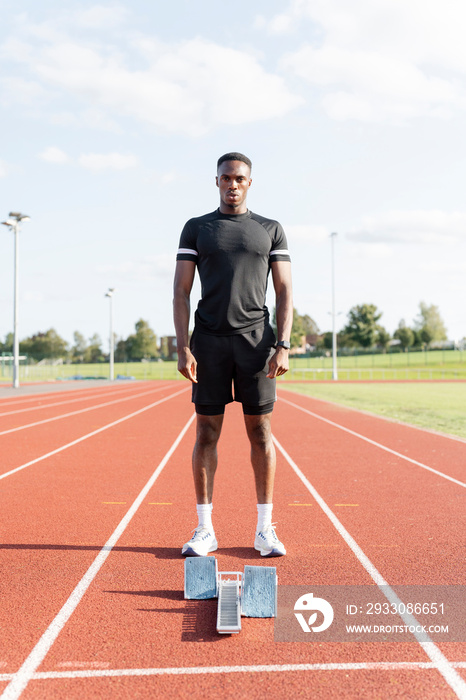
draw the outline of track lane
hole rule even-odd
[[[122,493],[134,499],[179,432],[179,422],[193,413],[191,407],[187,410],[183,401],[179,411],[179,421],[167,416],[166,408],[160,407],[151,410],[144,428],[144,460],[134,446],[141,441],[140,426],[136,419],[119,425],[112,435],[104,432],[92,439],[92,443],[82,443],[71,450],[43,462],[33,474],[25,472],[18,474],[16,479],[5,481],[0,497],[5,523],[0,549],[5,568],[9,573],[8,588],[3,590],[4,599],[0,613],[2,630],[6,630],[1,641],[0,661],[13,668],[22,662],[29,652],[32,638],[36,641],[85,571],[120,520],[125,505],[120,504]],[[147,423],[156,424],[160,430],[149,443],[147,436]]]
[[[0,475],[0,479],[7,477],[16,470],[30,465],[54,452],[59,451],[74,442],[84,439],[91,433],[104,429],[106,425],[119,420],[143,408],[152,402],[163,401],[173,394],[186,393],[186,388],[181,388],[179,382],[157,389],[143,397],[129,397],[123,401],[119,401],[115,404],[98,407],[94,410],[66,417],[58,423],[54,420],[31,427],[24,431],[10,433],[0,437],[0,443],[3,457]]]
[[[91,393],[91,390],[80,392],[85,394],[77,396],[69,392],[59,396],[47,394],[41,394],[25,399],[20,399],[14,405],[4,406],[0,400],[0,418],[11,415],[39,411],[52,407],[82,403],[84,401],[100,398],[112,398],[142,391],[152,385],[148,381],[140,384],[128,386],[102,388],[100,391],[96,390]],[[27,406],[23,405],[27,402]]]
[[[432,468],[462,482],[466,482],[466,441],[462,441],[450,436],[435,433],[392,421],[321,400],[284,390],[280,390],[279,394],[283,401],[288,401],[318,415],[323,419],[332,421],[369,439],[379,443],[414,460],[427,464]]]
[[[25,416],[23,410],[19,416],[16,412],[8,412],[0,417],[0,437],[54,421],[70,417],[108,406],[117,405],[163,391],[168,388],[173,388],[174,384],[160,385],[153,383],[145,387],[140,387],[138,391],[125,392],[123,395],[119,392],[116,397],[113,393],[109,395],[95,395],[91,397],[82,397],[79,402],[86,402],[87,405],[78,407],[72,406],[64,408],[69,402],[53,403],[34,407],[42,409],[41,415]],[[32,409],[27,409],[28,413]]]
[[[56,385],[40,384],[30,385],[30,392],[19,394],[15,392],[13,395],[5,396],[2,389],[6,388],[0,385],[0,410],[3,411],[13,410],[22,406],[24,407],[51,403],[61,400],[71,400],[72,396],[86,398],[101,392],[114,392],[118,393],[124,389],[133,390],[136,385],[150,384],[152,382],[143,380],[132,383],[122,382],[108,383],[83,387],[75,384],[56,388]],[[20,388],[24,390],[23,384]]]
[[[159,665],[197,666],[202,640],[202,661],[214,665],[225,659],[225,665],[257,663],[326,663],[330,658],[340,662],[371,659],[375,661],[425,661],[425,656],[416,644],[328,645],[274,645],[272,621],[243,620],[243,630],[239,637],[219,640],[215,632],[215,602],[182,601],[182,563],[178,548],[189,537],[188,529],[195,524],[190,469],[192,438],[181,445],[175,461],[160,477],[150,501],[164,505],[142,507],[116,549],[47,657],[44,668],[56,670],[69,663],[109,663],[111,668],[152,668]],[[274,512],[279,521],[279,533],[289,548],[288,556],[276,561],[280,583],[368,583],[366,575],[329,522],[315,506],[295,507],[290,504],[308,497],[299,480],[292,478],[280,459]],[[236,408],[230,411],[222,440],[214,517],[221,548],[218,553],[219,568],[224,570],[259,562],[251,546],[255,517],[255,500],[252,495],[252,479],[242,421]],[[380,668],[370,672],[354,669],[351,673],[335,670],[330,681],[328,671],[312,671],[312,697],[327,697],[337,681],[350,697],[361,688],[367,689],[367,697],[380,697],[381,687],[387,692],[395,687],[402,692],[419,691],[414,697],[434,698],[455,697],[435,671],[392,671],[390,676]],[[125,697],[137,688],[142,698],[169,686],[172,693],[193,697],[191,680],[182,677],[174,679],[155,678],[150,683],[126,679],[118,683],[106,680],[56,681],[50,687],[45,680],[43,688],[57,688],[57,696],[78,697],[77,690],[100,688],[103,696],[112,687],[112,697]],[[231,697],[249,689],[254,698],[258,688],[286,694],[311,691],[308,671],[283,672],[271,681],[270,672],[260,677],[260,684],[243,673],[204,679],[196,687],[212,695],[219,683],[226,684]],[[335,480],[346,450],[336,451],[336,460],[333,464],[325,451],[325,459],[312,464],[313,476],[329,469],[338,497],[347,486],[344,472],[341,481]],[[288,421],[277,412],[273,426],[284,430],[284,444],[296,430],[303,441],[309,431],[309,424],[293,418]],[[147,445],[147,424],[141,415],[137,457],[134,467],[144,462]],[[373,481],[387,497],[385,480],[378,469]],[[311,454],[320,453],[325,440],[317,444],[313,434]],[[169,516],[167,502],[173,502],[180,519]],[[347,509],[342,517],[350,517],[353,525],[361,524]],[[353,486],[359,494],[360,478]],[[34,680],[30,691],[39,687]],[[158,538],[146,536],[155,531]],[[356,474],[361,460],[356,460]],[[393,566],[391,558],[384,565]]]
[[[243,620],[243,630],[239,636],[220,640],[215,632],[215,601],[183,601],[182,561],[178,548],[187,538],[187,523],[167,518],[166,507],[161,506],[153,512],[141,509],[122,538],[122,550],[111,557],[49,654],[41,670],[57,670],[65,664],[84,663],[89,659],[114,668],[151,668],[159,666],[198,666],[201,641],[203,665],[269,664],[327,662],[329,658],[338,662],[367,661],[368,652],[372,661],[427,661],[423,651],[417,644],[345,644],[339,645],[273,644],[273,622],[269,620]],[[294,478],[282,463],[277,478],[276,514],[280,519],[279,532],[290,549],[287,557],[274,561],[278,569],[280,584],[327,583],[370,583],[370,579],[326,517],[315,509],[312,516],[313,529],[310,534],[308,518],[289,506],[290,497],[306,495],[299,480]],[[221,543],[217,556],[220,570],[231,570],[246,563],[258,564],[258,556],[251,547],[255,520],[255,500],[252,494],[252,479],[245,439],[240,434],[243,419],[232,410],[225,428],[220,455],[222,470],[217,482],[216,503],[222,504],[220,511],[214,510],[217,537]],[[185,441],[155,486],[153,500],[158,503],[175,502],[176,512],[187,513],[189,524],[194,527],[192,487],[188,468],[192,443]],[[430,697],[455,697],[434,674],[396,674],[397,684],[406,676],[405,692],[414,686],[421,689],[419,697],[428,697],[433,687],[437,690]],[[305,672],[296,672],[274,679],[274,690],[293,694],[309,682]],[[372,680],[363,680],[362,685],[378,684],[380,690],[388,681],[381,670],[370,674]],[[158,532],[152,553],[146,549],[152,543],[145,538],[147,531]],[[203,687],[210,693],[218,681],[214,679],[203,678]],[[178,680],[172,686],[179,693],[186,683]],[[355,688],[361,683],[360,673],[357,682],[353,677],[347,686]],[[243,678],[236,689],[239,693],[249,682]],[[309,542],[297,541],[296,533],[308,538]],[[124,581],[124,588],[114,585]],[[320,563],[322,579],[318,576]]]
[[[295,409],[289,410],[279,403],[274,431],[277,439],[285,445],[288,434],[299,427],[301,439],[292,446],[291,456],[330,507],[334,508],[345,527],[354,535],[365,551],[369,551],[376,567],[390,573],[389,582],[400,585],[447,584],[464,583],[464,570],[462,552],[465,546],[465,494],[463,488],[438,476],[407,463],[402,459],[379,449]]]

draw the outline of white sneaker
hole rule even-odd
[[[255,537],[254,548],[261,553],[261,556],[268,557],[274,557],[286,555],[286,550],[283,544],[278,539],[274,527],[271,525],[260,532],[256,533]]]
[[[213,530],[205,527],[199,527],[195,529],[191,540],[184,545],[181,551],[182,555],[187,556],[206,556],[211,552],[217,550],[218,544]]]

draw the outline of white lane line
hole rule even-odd
[[[68,395],[72,394],[76,396],[82,396],[86,394],[91,398],[95,392],[102,388],[108,392],[112,391],[117,392],[123,389],[128,389],[135,384],[120,385],[114,384],[106,387],[98,386],[74,389],[67,389],[64,387],[58,391],[49,392],[45,389],[41,394],[40,392],[21,396],[14,396],[4,397],[0,399],[0,408],[27,403],[36,402],[41,400],[54,399],[59,399],[64,395]],[[147,384],[147,381],[142,380],[137,382],[139,385],[143,384]],[[2,388],[2,384],[0,384],[0,391]]]
[[[12,475],[24,469],[63,451],[93,436],[136,416],[146,411],[187,391],[188,387],[148,405],[117,420],[103,426],[74,440],[39,457],[9,471],[0,475],[0,480]]]
[[[335,427],[364,441],[377,447],[391,454],[422,468],[442,477],[462,487],[466,487],[466,483],[460,481],[423,463],[420,462],[387,447],[373,440],[342,425],[323,417],[288,400],[280,397],[281,401],[317,419]]]
[[[370,411],[336,402],[325,399],[318,398],[314,396],[299,393],[300,396],[305,396],[312,399],[314,401],[344,409],[398,425],[403,426],[422,432],[438,436],[450,440],[460,442],[464,444],[466,443],[466,438],[425,427],[409,423],[408,422],[384,415],[375,413]],[[295,395],[299,392],[295,392],[289,389],[282,389],[287,392]]]
[[[133,394],[130,396],[120,397],[116,399],[81,409],[38,421],[32,423],[26,424],[9,429],[0,432],[0,436],[16,432],[41,425],[59,420],[84,413],[104,407],[142,397],[152,393],[156,393],[165,389],[170,389],[171,387],[164,386],[142,392],[138,394]]]
[[[18,409],[0,413],[0,417],[3,417],[20,413],[29,412],[37,410],[41,410],[61,405],[93,400],[99,398],[109,395],[109,388],[105,392],[95,393],[85,396],[80,396],[76,398],[71,398],[60,401],[45,403],[35,406]],[[119,388],[112,391],[112,395],[127,394],[128,392],[128,386],[123,389]],[[40,400],[40,395],[34,399],[36,402]],[[53,395],[47,395],[47,398],[53,398]],[[137,388],[133,386],[132,389]]]
[[[301,481],[311,494],[327,516],[345,542],[353,552],[360,563],[391,604],[396,606],[397,610],[406,610],[406,606],[389,585],[374,565],[325,502],[277,439],[273,435],[273,442]],[[437,670],[456,694],[458,698],[466,699],[466,683],[454,669],[449,661],[426,633],[414,631],[413,635],[435,666]],[[398,613],[407,626],[413,625],[417,631],[421,626],[414,616],[408,613]]]
[[[176,449],[195,418],[193,413],[174,442],[115,530],[75,588],[57,615],[43,634],[20,668],[14,675],[10,682],[0,697],[6,700],[17,700],[27,686],[65,625],[73,613],[114,547],[124,532],[165,466]]]
[[[301,672],[318,671],[357,671],[361,670],[374,671],[436,670],[436,665],[431,662],[422,662],[367,662],[295,664],[256,665],[197,667],[172,667],[129,669],[95,669],[58,672],[36,672],[31,676],[31,680],[50,680],[111,677],[173,675],[200,675],[238,673]],[[11,680],[15,674],[0,674],[0,680],[5,682]],[[466,662],[450,662],[453,667],[462,669],[466,667]]]

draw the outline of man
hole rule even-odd
[[[285,234],[279,223],[257,215],[248,210],[246,201],[251,182],[251,162],[243,153],[227,153],[218,160],[216,182],[220,195],[220,208],[214,212],[188,221],[182,231],[174,281],[174,320],[177,338],[178,370],[193,383],[192,396],[197,416],[197,432],[192,462],[199,523],[192,538],[182,547],[184,556],[206,556],[218,547],[211,519],[214,478],[217,466],[217,445],[223,424],[225,405],[233,400],[232,381],[234,385],[234,400],[242,403],[245,426],[251,446],[251,460],[255,478],[258,517],[254,546],[263,556],[281,556],[287,553],[272,527],[272,504],[276,459],[271,433],[271,416],[276,395],[275,378],[288,370],[288,354],[293,312],[290,261]],[[195,315],[195,328],[189,344],[190,297],[196,266],[201,280],[202,294]],[[271,270],[276,298],[276,316],[278,342],[269,323],[269,315],[265,302],[268,274]]]

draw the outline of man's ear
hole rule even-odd
[[[217,188],[219,185],[218,181],[218,177],[217,175],[215,179],[216,183]]]

